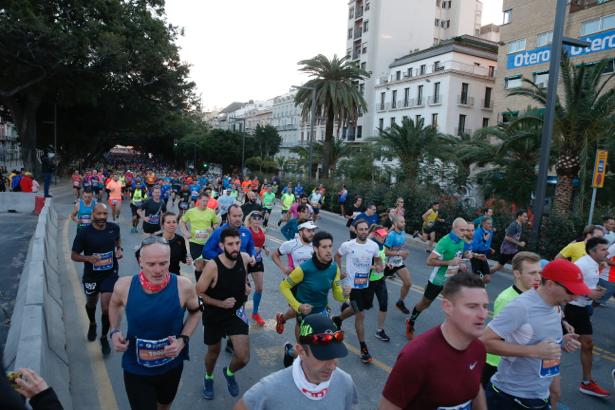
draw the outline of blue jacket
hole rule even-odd
[[[209,260],[214,258],[223,252],[219,245],[221,232],[230,226],[228,224],[224,224],[213,231],[203,248],[202,257]],[[241,252],[246,252],[251,256],[255,256],[255,248],[252,235],[248,228],[241,226],[239,229],[241,237]]]
[[[472,251],[478,253],[489,254],[493,237],[493,231],[489,231],[485,229],[481,226],[476,229],[473,237],[472,246]]]

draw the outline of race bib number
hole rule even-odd
[[[179,207],[179,208],[184,210],[187,209],[188,209],[188,203],[184,202],[180,202]]]
[[[159,225],[160,223],[160,216],[158,213],[149,216],[149,220],[148,223],[150,224]]]
[[[241,319],[244,323],[248,324],[248,319],[247,315],[243,306],[238,309],[237,309],[235,313],[237,317]]]
[[[390,266],[394,267],[398,267],[402,265],[403,265],[403,258],[400,256],[392,256],[394,257],[389,257],[388,262]]]
[[[85,226],[91,224],[91,215],[87,214],[85,215],[81,215],[79,221],[80,221],[80,225]]]
[[[114,199],[111,201],[112,205],[117,205],[119,201],[116,199]]]
[[[263,251],[260,248],[256,250],[255,256],[255,260],[258,262],[262,261],[263,257],[262,256]]]
[[[165,356],[164,348],[170,345],[171,341],[167,337],[159,340],[149,340],[136,338],[136,349],[137,363],[142,366],[150,368],[162,366],[174,360],[174,358]]]
[[[140,207],[143,201],[141,200],[135,201],[137,200],[133,201],[133,203],[136,207]]]
[[[93,264],[93,271],[105,271],[109,270],[113,268],[113,251],[102,253],[93,253],[93,255],[99,257],[98,261]]]
[[[548,378],[556,376],[560,374],[560,359],[555,359],[553,360],[541,360],[541,364],[539,374],[540,378]],[[561,345],[562,342],[561,338],[557,343]]]
[[[80,184],[79,181],[75,180],[74,182],[73,180],[73,187],[78,188],[79,188]]]
[[[356,289],[360,289],[367,288],[369,284],[369,273],[355,273],[354,278],[354,286],[352,286]]]
[[[437,410],[471,410],[472,408],[472,401],[468,401],[464,403],[459,405],[451,406],[443,406],[437,407]]]
[[[84,181],[83,184],[84,187],[90,187],[91,185],[92,184],[88,181]]]
[[[195,230],[195,237],[198,239],[203,239],[207,238],[208,234],[208,231],[206,230]]]

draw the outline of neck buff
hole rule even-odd
[[[315,252],[314,252],[312,256],[312,260],[314,264],[318,270],[324,270],[328,268],[331,264],[333,260],[329,261],[328,263],[324,263],[319,260]]]
[[[292,375],[294,383],[300,392],[306,397],[311,400],[320,400],[325,397],[329,390],[330,379],[317,385],[310,382],[307,379],[302,368],[300,357],[297,357],[294,361],[292,367]]]
[[[164,281],[160,284],[152,284],[146,277],[142,270],[139,274],[139,280],[142,287],[147,290],[151,292],[159,292],[166,288],[166,287],[170,281],[170,273],[166,273]]]

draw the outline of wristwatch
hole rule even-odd
[[[189,336],[181,334],[176,336],[177,339],[182,339],[184,341],[184,345],[187,346],[189,343]]]

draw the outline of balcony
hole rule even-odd
[[[459,136],[463,134],[467,134],[471,135],[472,134],[472,130],[467,128],[455,128],[455,132],[454,135]]]
[[[359,19],[362,18],[363,14],[363,7],[357,7],[355,10],[355,19]]]
[[[458,95],[457,98],[457,105],[462,106],[468,107],[472,107],[474,104],[474,99],[473,97],[469,97],[466,95]]]
[[[442,103],[442,95],[436,95],[432,96],[429,96],[428,99],[428,104],[431,106],[441,105]]]
[[[403,100],[403,108],[405,108],[412,107],[414,104],[414,100],[412,98],[408,98],[408,99]]]
[[[425,105],[425,98],[421,97],[415,100],[415,104],[412,106],[417,107],[424,107]]]
[[[356,26],[354,30],[354,39],[360,39],[362,34],[362,27],[360,26]]]
[[[570,13],[572,13],[600,5],[605,4],[612,0],[570,0]]]
[[[493,111],[493,107],[494,103],[493,100],[488,100],[482,99],[481,102],[481,109],[484,110],[489,111]]]
[[[361,52],[361,50],[359,49],[355,50],[354,49],[352,56],[352,60],[356,60],[360,58]]]
[[[379,103],[378,106],[378,112],[387,111],[391,109],[391,103],[389,102],[385,102],[387,103]]]

